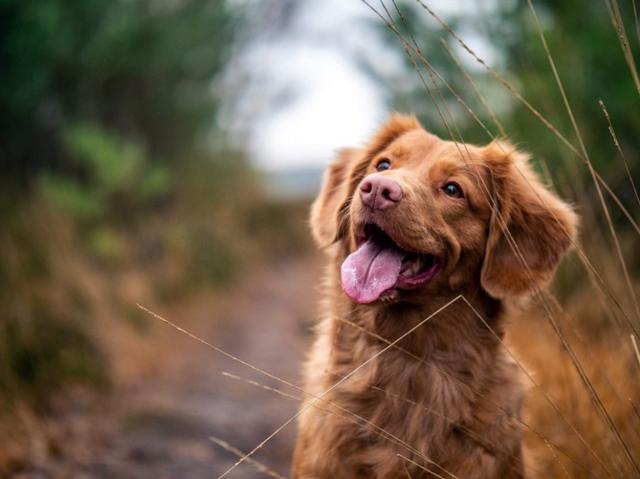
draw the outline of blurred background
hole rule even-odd
[[[479,143],[505,136],[528,152],[550,186],[575,205],[582,218],[581,245],[564,264],[551,290],[522,308],[511,328],[508,344],[531,375],[523,422],[540,477],[640,477],[640,357],[632,342],[640,326],[637,296],[640,270],[640,199],[633,180],[639,176],[640,86],[635,60],[640,52],[640,31],[635,0],[604,0],[600,2],[495,0],[471,3],[460,0],[345,1],[335,0],[0,0],[0,477],[207,477],[225,472],[237,458],[219,439],[247,453],[296,412],[299,392],[270,379],[162,322],[139,308],[141,304],[219,348],[292,383],[299,384],[300,363],[310,342],[321,263],[307,232],[306,213],[335,148],[362,145],[392,110],[416,112],[427,129],[447,139]],[[254,455],[276,475],[287,475],[295,428],[289,425]],[[543,33],[580,134],[572,123],[539,34]],[[240,466],[230,476],[259,477],[265,474],[249,464]]]

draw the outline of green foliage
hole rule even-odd
[[[70,160],[78,173],[77,178],[71,178],[58,174],[49,174],[42,177],[42,185],[45,195],[58,205],[75,215],[86,220],[103,220],[102,215],[113,215],[115,210],[123,206],[140,207],[147,200],[153,200],[169,192],[169,174],[166,166],[161,164],[152,164],[140,146],[107,133],[99,127],[83,125],[68,128],[65,140]]]
[[[98,197],[88,194],[84,188],[72,179],[62,177],[50,176],[44,176],[41,181],[42,190],[46,198],[62,209],[72,212],[77,218],[84,219],[89,219],[98,217],[102,212],[102,206],[98,201]]]
[[[28,400],[38,406],[43,406],[51,390],[71,382],[80,382],[91,385],[103,387],[107,385],[108,379],[103,368],[101,354],[80,325],[66,322],[50,317],[43,311],[28,321],[21,321],[16,318],[5,318],[0,325],[0,399],[14,400],[19,398]]]
[[[610,113],[618,136],[627,156],[632,158],[638,155],[637,132],[640,128],[640,116],[629,114],[629,108],[638,108],[640,98],[625,60],[605,2],[597,2],[586,7],[579,1],[540,0],[533,2],[593,163],[600,172],[618,183],[624,197],[631,198],[628,182],[614,173],[620,171],[620,161],[607,130],[607,122],[597,102],[602,98]],[[497,114],[511,140],[534,153],[536,158],[545,160],[553,173],[574,184],[588,181],[586,168],[564,171],[563,158],[578,165],[580,160],[561,144],[547,127],[488,74],[416,1],[402,2],[406,24],[397,16],[394,20],[407,39],[412,34],[426,58],[460,95],[495,135],[500,135],[490,116],[459,69],[442,47],[441,40],[445,40],[463,63],[491,107]],[[491,56],[485,59],[565,135],[574,145],[578,144],[556,83],[527,2],[498,2],[493,6],[480,8],[481,14],[447,18],[448,23],[483,56],[487,49],[477,49],[477,45],[490,45]],[[428,128],[447,139],[450,135],[423,84],[416,80],[412,82],[389,81],[386,85],[394,95],[394,102],[398,108],[416,110]],[[441,82],[438,90],[433,88],[428,74],[420,60],[415,61],[421,66],[423,76],[446,115],[447,108],[453,116],[452,129],[458,127],[465,141],[485,143],[491,139]],[[633,52],[637,55],[640,49],[634,34],[633,13],[629,2],[620,2]],[[400,52],[403,46],[393,34],[385,30],[383,34]],[[413,66],[407,57],[402,75],[410,75]],[[582,178],[575,178],[575,171],[582,171]],[[637,161],[634,166],[636,176],[640,171]],[[439,91],[445,100],[440,102]]]
[[[212,92],[212,82],[225,65],[239,16],[223,1],[191,0],[169,3],[152,0],[113,1],[107,0],[55,0],[44,2],[27,2],[20,0],[1,0],[0,5],[0,63],[3,73],[0,77],[0,142],[3,146],[4,180],[30,183],[43,168],[63,168],[67,162],[59,125],[86,122],[100,125],[109,131],[132,137],[156,159],[162,157],[171,161],[179,161],[184,152],[203,140],[214,127],[218,100]]]
[[[125,225],[138,218],[156,200],[169,193],[169,176],[167,166],[150,162],[141,147],[131,142],[108,134],[99,127],[83,125],[69,127],[64,138],[69,156],[77,175],[73,176],[50,173],[41,175],[40,186],[46,200],[55,206],[67,212],[78,221],[80,227],[85,233],[86,244],[101,258],[114,260],[122,256],[123,248],[113,228]]]
[[[86,164],[93,178],[95,186],[99,188],[101,194],[108,194],[119,190],[125,191],[132,187],[137,179],[144,159],[142,150],[136,145],[111,137],[96,127],[78,126],[69,129],[65,141],[73,160]]]
[[[629,114],[629,109],[640,106],[640,93],[636,90],[630,70],[626,63],[605,2],[597,2],[584,9],[582,3],[572,0],[563,2],[547,0],[535,3],[543,22],[544,33],[553,56],[595,167],[607,175],[619,170],[620,164],[607,131],[607,123],[598,104],[600,98],[604,101],[614,122],[616,131],[630,158],[637,155],[636,133],[640,127],[640,116]],[[577,144],[567,115],[528,7],[524,4],[502,9],[500,13],[508,25],[516,23],[522,26],[517,32],[505,36],[504,50],[508,64],[521,83],[521,90],[526,97],[538,99],[538,105],[570,140]],[[551,137],[542,124],[520,109],[516,109],[512,118],[522,138],[525,133],[534,137]],[[548,141],[536,146],[544,157],[552,159],[558,149],[554,142]],[[628,34],[633,32],[633,14],[629,2],[620,2],[624,17],[628,22]],[[492,27],[497,39],[507,30],[496,23]],[[631,35],[631,47],[637,56],[640,51],[637,40]]]
[[[50,393],[69,383],[80,383],[96,386],[107,386],[108,380],[104,368],[103,355],[88,332],[91,309],[81,282],[69,285],[60,275],[61,262],[51,253],[68,254],[67,250],[57,247],[65,235],[59,236],[60,225],[55,216],[46,214],[47,205],[40,203],[34,203],[5,215],[0,240],[2,247],[0,251],[0,403],[25,401],[36,406],[45,406]],[[67,262],[63,262],[64,269],[72,266]],[[30,221],[24,221],[25,215]]]
[[[92,333],[93,314],[99,309],[102,316],[131,317],[118,277],[129,268],[171,264],[194,282],[224,284],[235,264],[226,240],[209,228],[200,231],[188,207],[181,206],[195,198],[186,179],[196,178],[202,193],[198,201],[211,205],[218,198],[233,197],[241,176],[250,177],[244,157],[236,153],[230,166],[217,124],[219,101],[215,85],[234,45],[240,14],[225,1],[191,0],[168,2],[161,0],[60,0],[42,1],[0,0],[0,159],[4,171],[0,178],[0,214],[3,218],[0,245],[0,397],[46,397],[58,387],[76,381],[100,383],[105,373],[105,360]],[[185,240],[184,255],[177,260],[165,230],[176,230]],[[140,237],[153,233],[160,252],[148,265],[143,261],[152,254],[140,245]],[[233,178],[206,178],[213,168],[223,175],[233,170]],[[97,282],[106,307],[91,294]],[[52,233],[67,232],[54,241]],[[73,264],[75,277],[66,277]],[[205,164],[217,165],[208,170],[200,167]]]

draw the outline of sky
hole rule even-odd
[[[284,31],[253,47],[245,59],[257,80],[243,94],[246,100],[240,123],[251,126],[242,137],[257,166],[270,172],[294,169],[319,169],[327,165],[336,150],[345,147],[362,145],[389,113],[384,90],[358,65],[358,55],[374,55],[376,64],[392,70],[402,68],[397,49],[390,52],[370,25],[381,20],[364,4],[357,0],[311,0],[306,2]],[[461,0],[437,0],[428,3],[443,16],[469,6]],[[425,18],[426,26],[432,19]]]
[[[285,29],[258,41],[241,60],[241,68],[248,68],[247,75],[253,80],[238,87],[233,106],[239,111],[235,115],[236,136],[241,138],[257,166],[268,171],[278,171],[290,169],[319,169],[328,163],[337,148],[361,145],[385,116],[385,97],[379,86],[359,67],[354,51],[385,48],[365,22],[375,17],[359,0],[310,0],[305,2]],[[231,76],[235,81],[243,75],[234,70]]]

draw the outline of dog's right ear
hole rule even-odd
[[[311,207],[310,223],[313,236],[317,244],[321,247],[325,247],[336,241],[341,239],[346,235],[348,226],[348,213],[351,197],[357,186],[364,177],[371,160],[392,142],[403,134],[409,131],[422,128],[415,116],[395,113],[388,119],[376,133],[368,145],[363,150],[349,149],[341,150],[336,158],[326,171],[319,195]]]
[[[359,154],[356,149],[343,149],[338,153],[337,157],[326,170],[319,194],[311,207],[310,222],[312,234],[318,246],[323,247],[327,246],[341,237],[340,230],[344,228],[342,217],[346,215],[346,211],[340,211],[348,208],[349,188],[348,178]]]
[[[506,143],[493,143],[485,148],[487,162],[491,167],[496,199],[496,205],[490,227],[481,276],[482,287],[494,298],[502,299],[529,294],[548,283],[565,253],[576,240],[578,219],[572,208],[544,186],[529,164],[529,157]]]

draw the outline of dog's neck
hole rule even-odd
[[[481,289],[451,291],[414,301],[400,301],[387,304],[357,305],[347,298],[341,290],[339,275],[332,275],[333,279],[331,287],[335,290],[328,297],[338,298],[332,309],[335,317],[349,320],[358,325],[371,342],[380,342],[380,337],[387,345],[399,339],[397,346],[425,358],[458,348],[489,351],[496,349],[503,335],[503,305],[501,301],[492,298]],[[343,343],[346,347],[350,340],[345,321],[338,321],[334,330],[334,344]]]
[[[353,395],[369,397],[377,387],[411,400],[426,402],[432,405],[440,405],[440,392],[445,390],[463,402],[474,402],[477,395],[471,390],[481,391],[496,373],[495,367],[502,350],[500,342],[503,335],[502,303],[490,297],[483,291],[465,291],[460,293],[432,297],[418,304],[405,302],[377,305],[356,305],[341,292],[339,281],[333,283],[332,299],[331,353],[327,367],[329,382],[327,387],[340,380],[366,362],[369,366],[358,371],[358,377],[348,389]],[[371,401],[381,399],[371,395]]]
[[[484,347],[495,345],[503,335],[502,304],[492,299],[481,291],[473,295],[465,294],[434,296],[422,304],[416,304],[399,302],[389,305],[374,306],[368,314],[357,314],[367,328],[376,334],[391,341],[403,338],[399,341],[405,349],[425,357],[461,347]]]

